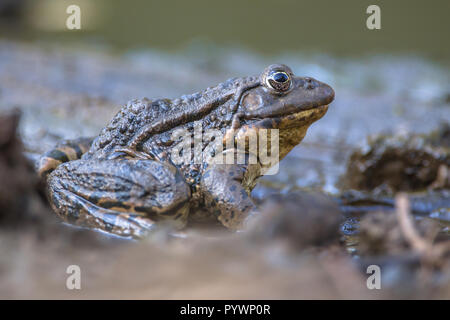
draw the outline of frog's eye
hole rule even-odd
[[[272,71],[274,72],[269,73],[267,77],[266,78],[267,85],[275,90],[280,92],[284,92],[290,89],[291,85],[291,78],[289,74],[283,71]]]

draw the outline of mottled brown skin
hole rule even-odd
[[[235,156],[242,151],[236,149],[237,144],[250,130],[279,129],[280,160],[303,139],[309,126],[325,114],[329,104],[334,98],[334,90],[327,85],[311,78],[295,77],[286,65],[271,65],[258,77],[233,78],[215,87],[174,100],[162,99],[152,101],[147,99],[131,101],[121,110],[93,141],[89,150],[85,152],[90,140],[66,141],[44,155],[40,160],[39,171],[43,176],[47,176],[49,197],[54,210],[68,222],[103,230],[120,235],[138,237],[145,235],[155,225],[154,221],[167,221],[179,228],[185,226],[190,211],[202,208],[213,214],[225,226],[233,230],[242,228],[248,216],[257,211],[249,195],[264,166],[259,162],[251,164],[247,161],[242,164],[220,164],[203,161],[197,164],[192,156],[190,161],[180,164],[172,160],[172,152],[177,142],[171,139],[175,130],[184,129],[194,133],[194,122],[201,121],[203,130],[214,129],[225,135],[223,153],[231,153]],[[202,150],[210,146],[215,154],[214,142],[202,139]],[[234,139],[234,147],[226,149],[225,144],[227,139]]]

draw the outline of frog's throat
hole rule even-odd
[[[283,159],[296,145],[300,144],[305,136],[310,125],[324,116],[328,109],[328,104],[311,109],[305,110],[285,116],[279,117],[266,118],[241,125],[237,128],[231,128],[227,130],[224,139],[224,143],[227,143],[230,139],[234,139],[237,142],[253,134],[259,137],[259,131],[262,129],[268,130],[273,129],[278,129],[279,145],[279,160]]]
[[[311,124],[320,119],[324,116],[328,109],[328,105],[323,105],[314,108],[302,111],[285,116],[279,118],[279,123],[277,124],[277,128],[282,129],[295,128],[300,127],[304,127],[308,128]]]
[[[324,116],[328,109],[328,104],[323,106],[320,106],[313,109],[306,110],[283,117],[278,125],[279,133],[279,159],[280,161],[296,146],[300,144],[305,136],[310,125]]]
[[[306,126],[307,127],[324,116],[328,109],[328,105],[325,105],[301,111],[287,115],[280,116],[266,117],[262,119],[258,120],[251,120],[245,124],[240,123],[239,127],[233,128],[237,131],[242,130],[247,130],[251,128],[258,129],[286,129],[302,127]]]

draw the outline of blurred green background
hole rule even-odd
[[[32,1],[0,0],[2,11],[1,35],[5,37],[71,42],[75,41],[92,42],[125,50],[146,47],[175,51],[201,43],[219,47],[236,46],[255,51],[261,54],[274,55],[284,52],[295,51],[321,52],[341,56],[357,56],[369,53],[415,54],[446,62],[450,61],[450,41],[448,41],[450,0],[387,0],[383,1],[367,0],[320,0],[312,1],[290,0],[229,0],[225,1],[189,0],[148,1],[142,0],[36,0]],[[82,30],[67,30],[64,23],[68,15],[65,11],[69,4],[80,5],[82,13]],[[367,30],[366,25],[366,9],[371,3],[381,6],[382,30]]]

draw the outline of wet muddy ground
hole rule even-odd
[[[0,297],[7,298],[359,298],[450,298],[449,229],[450,224],[449,143],[448,122],[450,118],[450,73],[447,68],[416,57],[369,56],[355,60],[336,59],[328,56],[296,54],[266,58],[245,51],[198,47],[176,55],[147,50],[115,55],[99,47],[63,48],[49,44],[28,44],[0,40],[0,183]],[[246,233],[234,234],[204,226],[192,226],[176,239],[163,230],[140,242],[115,238],[101,233],[62,225],[46,204],[41,183],[37,181],[30,162],[60,139],[96,135],[124,103],[133,98],[175,97],[209,87],[230,77],[258,74],[267,64],[282,62],[292,67],[295,73],[314,77],[332,85],[336,92],[336,99],[325,117],[311,127],[305,140],[282,161],[278,175],[263,177],[252,195],[261,205],[263,214]],[[80,265],[82,272],[82,291],[66,290],[66,267],[73,264]],[[382,267],[382,290],[368,290],[366,268],[373,263]],[[398,191],[406,192],[407,196],[398,196]]]

